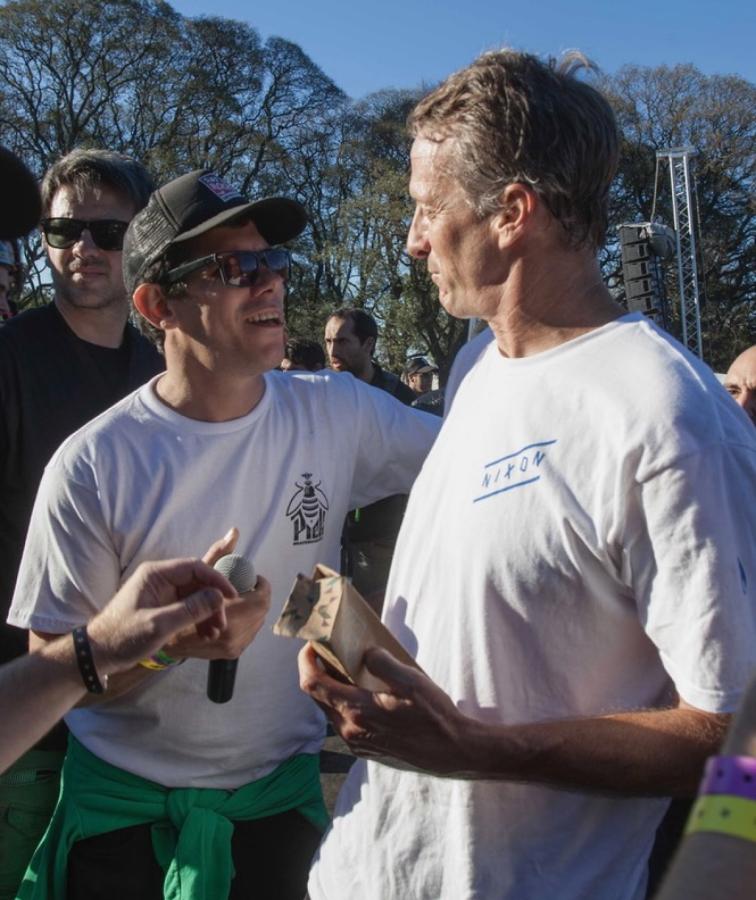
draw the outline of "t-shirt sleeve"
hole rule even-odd
[[[431,447],[441,425],[440,418],[406,406],[385,392],[353,379],[356,396],[356,462],[349,508],[366,505],[391,495],[408,493]]]
[[[691,455],[655,474],[636,488],[639,526],[625,548],[626,561],[642,624],[659,651],[663,665],[673,681],[680,697],[692,706],[711,712],[733,712],[756,664],[756,518],[753,513],[756,487],[756,447],[719,444]]]
[[[85,623],[109,601],[118,589],[120,578],[119,562],[104,521],[94,478],[86,467],[72,472],[65,469],[58,455],[46,469],[37,494],[8,620],[11,625],[52,633],[63,633]]]

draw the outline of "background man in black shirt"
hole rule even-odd
[[[3,612],[0,627],[0,663],[26,653],[26,633],[5,624],[35,493],[45,465],[61,442],[82,425],[164,368],[162,359],[149,341],[127,323],[129,309],[121,273],[122,239],[131,217],[145,205],[153,184],[144,166],[117,153],[103,150],[75,150],[54,164],[45,175],[42,185],[43,240],[54,285],[54,299],[48,306],[24,312],[0,327],[0,604]],[[57,795],[58,772],[65,747],[65,733],[61,725],[0,778],[0,900],[12,896],[48,820]]]
[[[359,308],[342,308],[333,312],[326,323],[325,334],[325,341],[330,366],[334,371],[348,372],[365,382],[388,392],[407,405],[411,404],[415,396],[411,389],[400,381],[398,376],[381,368],[373,358],[378,334],[377,324],[371,315]]]
[[[342,570],[351,577],[356,588],[379,614],[381,609],[394,546],[406,505],[406,495],[393,495],[361,509],[350,512],[345,525],[342,546]],[[355,377],[390,394],[407,406],[415,399],[415,393],[394,374],[385,370],[373,359],[378,333],[377,323],[370,314],[359,308],[341,308],[334,311],[327,321],[325,329],[325,343],[330,366],[335,371],[351,373]]]

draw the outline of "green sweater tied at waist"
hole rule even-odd
[[[234,872],[231,847],[234,820],[253,820],[295,809],[323,831],[329,822],[321,791],[317,755],[303,754],[290,758],[266,776],[236,790],[197,788],[167,788],[114,767],[95,756],[71,736],[62,772],[61,795],[47,831],[31,861],[17,894],[17,900],[66,900],[67,857],[74,842],[123,828],[152,822],[152,843],[155,857],[165,873],[164,900],[221,900],[228,897]]]

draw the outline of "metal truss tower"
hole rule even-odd
[[[693,179],[690,162],[696,151],[691,147],[662,149],[656,153],[657,161],[666,160],[669,164],[678,272],[682,342],[687,349],[703,359],[700,311],[700,303],[694,206],[693,201]]]

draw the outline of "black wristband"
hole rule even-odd
[[[104,680],[105,686],[99,679],[94,663],[91,647],[85,626],[79,626],[72,633],[77,663],[82,678],[88,692],[98,694],[103,693],[107,684],[107,675]]]

